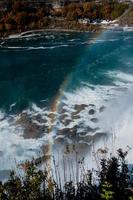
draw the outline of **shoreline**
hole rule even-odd
[[[10,33],[5,34],[5,35],[0,37],[0,40],[11,39],[20,38],[24,38],[36,35],[41,33],[48,32],[59,32],[80,33],[100,33],[105,30],[118,30],[129,31],[133,31],[133,25],[131,26],[130,26],[127,24],[120,25],[118,21],[113,21],[106,24],[96,24],[82,25],[83,26],[79,28],[78,25],[71,29],[69,28],[57,27],[39,28],[28,30],[29,29],[22,31],[16,31],[16,30]]]
[[[23,30],[19,31],[15,30],[9,33],[6,33],[0,36],[0,40],[11,39],[15,38],[19,38],[19,37],[21,38],[28,37],[28,34],[33,34],[33,35],[38,33],[45,32],[73,32],[77,33],[75,32],[81,33],[79,32],[84,33],[82,32],[91,33],[100,33],[103,29],[102,25],[98,24],[94,25],[94,24],[85,25],[81,24],[77,24],[75,27],[75,25],[71,28],[70,26],[70,28],[66,26],[66,28],[62,26],[63,27],[55,27],[39,28],[29,30],[27,29],[28,30]]]
[[[19,33],[13,33],[8,35],[4,37],[0,37],[0,40],[11,39],[20,38],[24,38],[29,37],[28,35],[28,33],[30,34],[31,32],[31,36],[34,36],[34,33],[36,36],[38,32],[39,35],[39,33],[50,32],[60,32],[64,33],[62,32],[66,33],[64,32],[69,33],[98,33],[102,32],[103,29],[101,29],[97,31],[84,30],[68,29],[37,29],[39,30],[35,29],[36,30],[32,29],[34,30],[24,31],[23,33],[23,31]],[[23,36],[23,34],[27,34],[27,35]]]
[[[31,32],[31,36],[35,36],[33,35],[35,34],[36,36],[38,32],[39,35],[39,33],[52,32],[72,33],[98,33],[102,32],[103,29],[102,29],[98,31],[92,31],[86,30],[80,31],[82,30],[78,30],[72,29],[74,30],[70,29],[42,29],[36,30],[36,29],[34,30],[26,31],[19,33],[13,33],[8,35],[4,37],[0,37],[0,40],[6,40],[18,38],[25,38],[30,36],[29,34],[28,36],[28,33],[30,34]],[[27,35],[23,36],[23,34],[27,34]]]
[[[133,31],[133,26],[126,26],[128,25],[122,26],[118,25],[118,26],[102,25],[101,26],[100,24],[99,29],[95,30],[86,30],[70,29],[57,28],[37,29],[30,30],[19,32],[15,32],[8,35],[4,37],[0,37],[0,40],[6,40],[20,38],[24,38],[36,35],[41,33],[50,32],[58,32],[75,33],[73,32],[78,33],[100,33],[105,30],[118,30],[129,31]]]
[[[132,20],[128,20],[131,18],[129,15],[133,13],[133,4],[130,3],[129,5],[123,4],[118,4],[121,7],[119,15],[113,16],[112,12],[117,11],[117,9],[116,9],[109,4],[111,10],[108,14],[104,13],[104,8],[103,8],[98,4],[97,4],[103,11],[100,16],[96,14],[96,16],[93,16],[94,13],[91,13],[91,16],[88,17],[84,11],[84,5],[85,4],[81,5],[80,12],[80,14],[71,7],[63,7],[59,9],[61,10],[50,10],[52,9],[48,10],[45,16],[44,13],[45,10],[40,10],[41,7],[37,7],[35,12],[32,11],[30,14],[26,11],[25,13],[21,12],[20,11],[19,9],[15,8],[15,14],[14,14],[8,10],[8,12],[5,12],[2,19],[0,23],[0,40],[14,38],[18,36],[19,37],[24,37],[24,34],[33,33],[33,34],[37,32],[48,32],[52,31],[57,32],[86,32],[99,33],[103,30],[109,29],[108,28],[108,26],[114,26],[118,21],[118,26],[123,25],[127,23],[127,25],[133,24]],[[79,9],[77,4],[74,7]],[[115,3],[112,5],[117,5]],[[104,4],[105,8],[107,7]],[[28,4],[27,7],[28,9]]]

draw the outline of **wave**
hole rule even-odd
[[[100,142],[96,141],[95,146],[96,149],[106,147],[107,145],[111,152],[113,147],[116,149],[120,147],[125,149],[128,144],[132,148],[132,133],[133,127],[132,123],[133,119],[133,105],[132,101],[133,97],[133,75],[118,71],[110,72],[110,71],[106,74],[113,79],[115,84],[114,86],[109,86],[105,85],[103,86],[99,85],[95,86],[89,85],[91,84],[84,83],[84,86],[71,93],[64,93],[65,98],[63,102],[66,106],[65,105],[65,109],[72,113],[75,105],[82,105],[84,104],[88,106],[80,112],[80,119],[74,119],[74,125],[80,126],[80,133],[86,133],[90,135],[97,135],[99,132],[99,135],[105,133],[106,138],[101,140]],[[133,150],[129,154],[129,161],[133,162]],[[115,133],[115,140],[111,141],[114,135]],[[86,140],[86,134],[84,134]],[[106,140],[106,146],[105,144],[105,140]],[[91,113],[90,111],[91,108]]]
[[[30,47],[16,46],[9,46],[5,47],[3,46],[0,48],[7,49],[12,49],[10,50],[15,49],[13,50],[17,49],[16,50],[20,49],[27,50],[46,50],[44,49],[48,50],[46,49],[51,50],[56,48],[69,47],[69,45],[67,44],[63,44],[61,45],[51,46],[47,47],[43,46],[34,47]]]
[[[40,47],[28,47],[28,50],[32,50],[45,49],[52,49],[64,47],[68,47],[70,45],[64,44],[60,45],[59,45],[47,47],[42,47],[44,46]]]
[[[131,74],[125,73],[119,70],[108,70],[107,72],[101,71],[107,79],[111,80],[110,85],[93,85],[86,81],[80,82],[80,86],[76,86],[76,89],[70,90],[66,85],[60,88],[61,92],[56,101],[57,104],[56,109],[49,109],[45,107],[39,107],[38,105],[34,104],[28,109],[17,115],[7,116],[6,113],[1,112],[0,117],[0,154],[1,160],[0,169],[10,169],[14,167],[16,163],[29,159],[33,157],[37,158],[44,155],[52,155],[61,160],[61,158],[65,151],[65,148],[68,144],[70,147],[75,146],[79,156],[84,156],[90,167],[94,167],[93,153],[97,152],[99,148],[109,148],[113,152],[115,148],[120,147],[126,148],[126,144],[132,146],[132,136],[133,106],[132,102],[133,96],[133,75]],[[64,47],[70,47],[71,44],[61,44],[47,47],[41,46],[35,47],[31,45],[31,47],[6,47],[13,49],[21,48],[25,50],[52,49]],[[118,48],[102,55],[100,57],[106,58],[120,52]],[[103,39],[93,41],[99,43],[108,41],[113,42],[120,40],[114,38],[108,39],[103,34]],[[77,44],[88,44],[89,42],[77,42]],[[133,157],[130,151],[129,157],[131,162]],[[10,111],[15,106],[15,102],[10,107]],[[131,60],[127,59],[127,65],[129,65]],[[99,63],[99,58],[94,63]],[[87,52],[87,60],[89,56]],[[68,42],[73,42],[73,38],[72,40]]]
[[[133,127],[132,123],[133,117],[133,103],[132,105],[133,94],[132,90],[133,86],[133,77],[125,73],[117,71],[112,72],[108,72],[106,76],[111,76],[114,81],[119,80],[122,84],[117,84],[112,86],[104,85],[103,86],[99,85],[95,86],[88,83],[83,82],[81,87],[72,92],[64,92],[61,98],[60,96],[58,111],[52,112],[45,107],[41,108],[34,104],[28,109],[17,115],[12,115],[8,116],[2,111],[0,115],[0,154],[1,160],[0,169],[7,170],[14,168],[17,163],[22,162],[29,159],[41,157],[45,154],[47,155],[51,154],[56,157],[60,156],[60,160],[64,153],[66,145],[74,145],[78,150],[80,156],[84,156],[87,164],[89,158],[90,166],[94,166],[94,162],[93,157],[89,157],[95,150],[95,152],[100,148],[111,148],[109,149],[120,147],[126,148],[127,145],[132,146],[132,131]],[[129,153],[130,162],[132,160],[132,153]],[[48,145],[51,150],[47,151]],[[115,140],[112,140],[115,133]],[[15,106],[15,103],[10,106]],[[80,148],[83,148],[82,153]]]
[[[26,49],[26,47],[13,46],[8,46],[3,48],[12,49]]]

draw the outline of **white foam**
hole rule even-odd
[[[0,120],[0,161],[1,159],[0,166],[0,170],[8,170],[13,169],[17,166],[15,165],[25,161],[26,159],[30,160],[34,158],[37,158],[43,155],[43,153],[41,147],[49,140],[44,133],[41,138],[32,139],[32,138],[25,139],[23,136],[24,130],[24,128],[16,122],[20,119],[20,115],[14,115],[6,117],[5,118],[5,113],[2,113],[1,111]],[[34,104],[34,109],[38,112],[42,114],[43,112],[37,108]],[[32,110],[30,114],[34,113],[33,112]],[[34,119],[33,122],[35,122]]]
[[[129,83],[133,83],[133,75],[119,71],[113,71],[115,72],[111,71],[108,71],[108,76],[112,78],[112,80],[113,78],[115,83],[115,79],[117,81],[124,82],[125,84],[125,82]]]
[[[28,47],[28,50],[32,50],[45,49],[51,49],[51,50],[56,48],[67,47],[70,45],[64,44],[60,45],[59,45],[47,47],[42,46],[38,47]]]
[[[34,47],[36,46],[30,47],[28,47],[24,46],[26,47],[22,46],[4,46],[1,48],[8,49],[13,49],[16,50],[14,49],[18,50],[21,49],[19,50],[23,49],[21,50],[40,50],[38,49],[43,50],[50,50],[58,48],[67,47],[70,45],[66,44],[60,44],[62,45],[48,46],[49,47],[44,46],[40,46]]]
[[[9,47],[5,47],[3,48],[12,49],[26,49],[26,47],[16,46],[7,46]]]
[[[103,85],[103,86],[99,85],[91,87],[93,85],[86,84],[75,91],[71,92],[64,92],[65,99],[62,100],[67,106],[65,107],[68,112],[73,112],[73,108],[75,104],[81,105],[82,103],[89,106],[83,110],[80,114],[80,119],[76,119],[67,127],[72,128],[72,126],[78,125],[82,122],[81,132],[85,130],[88,126],[94,129],[94,128],[98,127],[99,129],[93,132],[93,135],[100,133],[105,133],[110,136],[105,145],[105,141],[96,142],[95,147],[96,149],[105,147],[106,146],[110,147],[110,151],[115,145],[115,149],[122,147],[124,150],[128,144],[131,148],[133,145],[133,132],[132,134],[133,126],[133,87],[133,75],[126,73],[118,71],[108,71],[107,76],[112,79],[112,81],[116,84],[112,86]],[[91,115],[90,117],[88,113],[90,104],[95,104],[96,113],[92,116],[98,119],[98,123],[94,123],[90,121]],[[128,154],[129,161],[133,162],[133,150]],[[99,112],[99,108],[103,106],[107,107],[103,112]],[[115,135],[115,140],[112,140],[114,133]],[[91,134],[89,131],[86,136]]]

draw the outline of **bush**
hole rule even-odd
[[[82,175],[82,181],[75,184],[75,183],[71,181],[64,183],[64,187],[62,187],[55,182],[54,178],[50,175],[49,170],[40,171],[37,166],[36,161],[27,162],[19,166],[24,170],[24,175],[25,176],[21,177],[15,174],[15,172],[11,172],[10,179],[4,183],[0,182],[0,200],[45,200],[103,200],[131,200],[133,195],[130,189],[132,182],[129,177],[128,165],[125,159],[128,152],[123,152],[120,148],[118,151],[118,155],[119,156],[101,160],[101,167],[100,172],[97,172],[98,175],[96,180],[96,176],[95,178],[96,182],[94,182],[93,172],[89,171]],[[56,177],[59,179],[61,177]],[[97,182],[99,179],[99,183]]]

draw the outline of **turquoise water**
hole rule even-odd
[[[22,110],[28,106],[31,102],[38,103],[42,100],[47,100],[49,103],[55,94],[56,95],[62,83],[67,75],[72,71],[75,66],[77,62],[78,57],[82,56],[86,44],[84,44],[88,39],[92,37],[92,34],[74,34],[48,33],[36,37],[24,39],[14,39],[6,41],[0,49],[0,57],[1,61],[0,66],[0,93],[2,98],[0,98],[0,107],[9,110],[9,106],[14,103],[16,103],[16,109]]]
[[[57,93],[61,85],[67,76],[72,73],[72,78],[69,84],[71,89],[80,86],[82,81],[87,82],[94,85],[101,84],[101,85],[112,84],[112,79],[106,76],[106,72],[109,70],[120,70],[120,71],[132,74],[133,72],[131,67],[126,63],[132,61],[132,53],[133,49],[132,42],[132,32],[110,32],[106,33],[102,33],[96,40],[94,34],[84,33],[47,33],[32,38],[14,39],[7,40],[0,48],[0,56],[1,60],[0,67],[0,92],[1,96],[0,101],[0,107],[9,110],[10,104],[16,103],[16,109],[23,110],[33,102],[38,103],[43,100],[50,102]]]
[[[126,148],[127,145],[132,147],[133,111],[133,32],[115,31],[106,31],[99,34],[89,33],[45,33],[32,37],[13,39],[8,39],[1,43],[0,52],[0,126],[0,155],[1,159],[0,168],[1,170],[0,177],[5,176],[10,169],[15,167],[15,163],[21,162],[27,159],[37,158],[45,153],[46,145],[50,146],[50,152],[46,152],[56,156],[63,153],[66,145],[71,145],[75,144],[78,149],[80,155],[89,158],[90,168],[95,164],[91,159],[91,152],[100,148],[108,148],[112,152],[118,147]],[[132,151],[130,151],[129,156],[130,161],[132,161]]]

